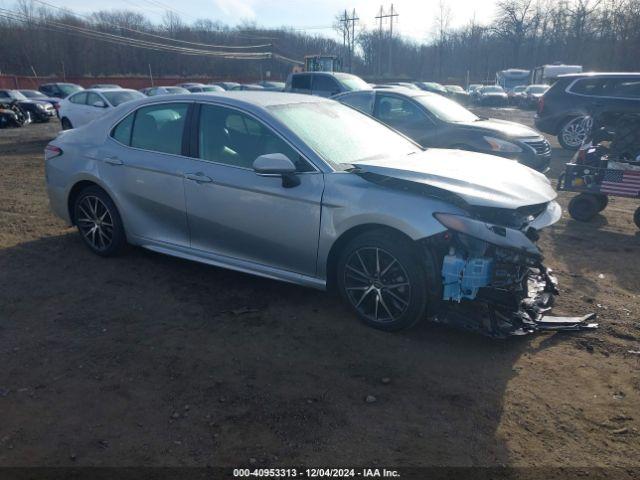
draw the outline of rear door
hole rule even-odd
[[[249,262],[311,276],[316,274],[317,248],[320,224],[321,202],[324,185],[324,176],[272,129],[248,113],[228,107],[202,103],[196,116],[197,137],[191,140],[195,150],[190,169],[185,178],[185,189],[192,248],[244,262]],[[260,154],[283,153],[297,165],[300,184],[291,188],[285,188],[280,177],[263,176],[256,174],[252,167],[254,161]]]
[[[112,191],[121,210],[127,233],[138,237],[139,241],[152,240],[159,243],[188,247],[189,243],[186,214],[183,176],[191,161],[183,155],[184,147],[183,142],[191,102],[176,102],[150,105],[140,108],[123,119],[114,127],[109,138],[97,155],[101,177]]]
[[[80,92],[70,96],[67,100],[69,103],[66,109],[61,114],[69,119],[73,127],[78,127],[88,123],[86,108],[87,92]]]

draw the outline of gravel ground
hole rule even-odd
[[[541,241],[549,265],[558,273],[562,291],[555,313],[581,314],[597,310],[602,329],[592,333],[544,334],[500,341],[424,323],[399,334],[384,334],[361,325],[336,298],[328,294],[159,255],[138,248],[117,259],[102,259],[87,252],[76,233],[50,214],[44,185],[42,149],[58,130],[56,123],[0,131],[0,430],[0,466],[239,466],[327,465],[464,466],[521,466],[640,467],[640,354],[640,333],[638,293],[640,238],[631,219],[636,203],[617,198],[591,223],[583,224],[564,218],[543,233]],[[486,109],[482,113],[532,124],[533,113],[507,109]],[[550,176],[554,179],[570,156],[554,142],[554,165]],[[571,195],[559,195],[564,207]]]

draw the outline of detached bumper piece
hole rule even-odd
[[[596,315],[592,313],[581,317],[556,317],[548,315],[558,294],[557,281],[550,270],[531,257],[511,253],[502,249],[495,249],[490,252],[484,252],[483,258],[465,257],[451,250],[444,259],[442,272],[443,284],[443,296],[438,309],[434,316],[435,321],[452,325],[493,337],[503,338],[513,335],[524,335],[540,331],[578,331],[598,328],[598,324],[594,322]]]

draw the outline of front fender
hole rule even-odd
[[[443,212],[459,214],[465,213],[462,209],[435,197],[391,187],[387,187],[370,182],[354,174],[345,173],[326,176],[327,180],[323,200],[318,250],[318,261],[317,270],[320,278],[326,278],[329,255],[333,246],[344,235],[356,228],[369,225],[388,227],[403,233],[414,240],[430,237],[446,230],[432,215],[436,212]]]

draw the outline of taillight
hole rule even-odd
[[[50,144],[45,147],[44,153],[45,155],[45,161],[47,161],[57,157],[61,156],[63,153],[62,149],[56,146]]]
[[[544,96],[543,96],[539,98],[538,104],[537,113],[540,114],[543,112],[544,106]]]

